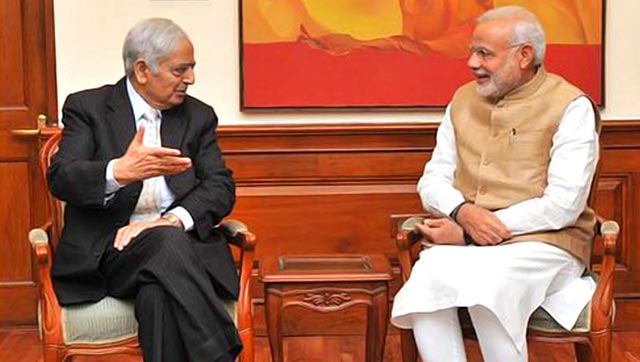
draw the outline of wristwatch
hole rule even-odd
[[[163,215],[162,218],[168,221],[171,225],[172,226],[180,228],[183,228],[183,225],[181,220],[174,214],[170,213],[167,213]]]
[[[478,245],[469,234],[465,231],[463,234],[464,245]]]

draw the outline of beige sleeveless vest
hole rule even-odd
[[[453,185],[464,194],[465,199],[490,210],[502,209],[524,200],[542,196],[546,186],[552,140],[568,104],[584,94],[559,76],[547,73],[541,68],[532,80],[513,91],[500,100],[491,100],[477,94],[475,82],[469,83],[459,89],[454,96],[451,107],[451,117],[456,139],[456,168]],[[594,234],[595,218],[594,211],[587,206],[574,225],[557,231],[539,232],[516,236],[506,242],[513,242],[531,240],[547,242],[570,252],[588,265],[591,240]],[[598,130],[600,125],[598,111],[594,108]]]

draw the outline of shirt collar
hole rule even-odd
[[[131,84],[129,77],[127,77],[126,82],[127,90],[132,108],[134,116],[135,122],[139,121],[143,114],[145,114],[149,109],[153,109],[140,95]],[[158,111],[158,115],[162,113]]]

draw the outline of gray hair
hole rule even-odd
[[[145,61],[154,73],[157,71],[158,61],[171,52],[180,40],[189,38],[182,28],[169,19],[159,18],[150,18],[141,21],[129,30],[125,39],[122,53],[125,72],[127,76],[133,75],[133,66],[136,60],[141,59]]]
[[[546,49],[545,34],[542,27],[534,13],[520,6],[506,6],[495,8],[486,12],[477,18],[478,24],[494,20],[515,19],[516,23],[512,30],[513,33],[510,45],[517,45],[529,43],[533,46],[534,52],[534,65],[538,66],[541,65],[544,59]]]

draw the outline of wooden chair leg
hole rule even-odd
[[[65,352],[56,348],[43,346],[43,361],[46,362],[60,362],[63,360]]]
[[[575,348],[576,358],[577,362],[594,362],[596,361],[590,344],[575,343],[574,348]]]
[[[413,330],[407,329],[402,329],[400,335],[401,339],[401,343],[402,357],[403,362],[416,362],[418,354],[417,349],[412,331]]]
[[[241,340],[243,344],[243,349],[236,360],[238,362],[254,362],[254,347],[253,342],[254,338],[253,334],[253,330],[245,330],[239,332]]]
[[[635,357],[633,353],[631,352],[626,352],[625,355],[626,361],[631,362],[640,362],[640,358]]]
[[[575,346],[576,357],[578,362],[611,362],[611,331],[606,333],[602,333],[595,335],[594,334],[590,335],[588,344],[584,344],[576,343]]]

